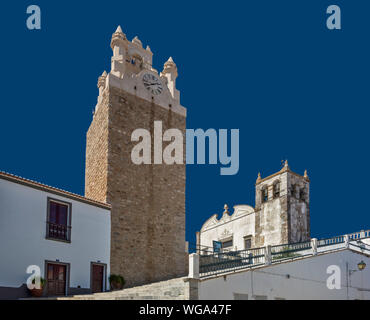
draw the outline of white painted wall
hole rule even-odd
[[[265,298],[270,299],[286,299],[290,300],[301,299],[370,299],[370,258],[360,254],[348,250],[344,250],[307,258],[300,260],[259,268],[252,271],[245,271],[227,275],[226,279],[222,276],[210,279],[205,279],[199,282],[199,298],[202,300],[208,299],[213,300],[233,300],[235,294],[238,299],[244,299],[248,296],[249,300]],[[327,286],[327,280],[330,275],[326,273],[329,265],[335,265],[339,266],[341,275],[341,290],[329,290]],[[349,275],[348,270],[358,270],[357,265],[362,259],[367,265],[364,271],[357,271]]]
[[[5,180],[0,178],[0,286],[7,287],[19,287],[26,282],[27,277],[26,270],[29,265],[39,265],[43,277],[45,260],[57,261],[58,258],[60,262],[70,263],[70,287],[90,288],[90,263],[99,261],[107,265],[107,274],[109,274],[110,254],[110,210],[98,207],[19,184]],[[72,203],[72,226],[71,243],[65,243],[45,239],[46,233],[47,207],[47,197],[67,202]]]
[[[233,240],[233,250],[245,250],[244,237],[249,236],[255,236],[255,218],[254,209],[247,205],[239,205],[234,207],[234,211],[232,215],[225,213],[220,220],[217,220],[217,215],[215,215],[209,219],[207,221],[203,226],[200,233],[200,244],[201,248],[204,246],[213,248],[213,240],[220,241],[232,238]]]

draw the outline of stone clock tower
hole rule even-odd
[[[144,49],[140,40],[136,37],[129,42],[119,26],[110,41],[113,54],[110,73],[104,72],[98,79],[99,96],[93,119],[87,134],[85,192],[86,197],[112,204],[111,237],[111,272],[125,277],[128,286],[138,285],[185,275],[185,165],[168,165],[164,164],[136,165],[131,161],[131,151],[138,142],[131,142],[132,131],[140,128],[149,130],[152,136],[151,151],[153,160],[154,148],[153,137],[154,121],[162,121],[163,131],[172,128],[180,129],[185,135],[186,125],[186,110],[180,103],[180,93],[176,88],[177,68],[171,57],[165,64],[163,71],[159,74],[152,66],[152,53],[149,46]]]

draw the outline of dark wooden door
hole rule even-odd
[[[92,267],[92,292],[95,293],[99,292],[103,292],[104,272],[104,266],[95,264],[93,264]]]
[[[48,296],[64,296],[66,293],[66,267],[65,265],[53,264],[47,264],[47,292]]]

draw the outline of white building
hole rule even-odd
[[[27,268],[32,265],[38,266],[41,271],[41,276],[47,280],[45,294],[49,296],[64,295],[104,291],[108,289],[108,279],[110,264],[110,206],[61,190],[5,173],[0,173],[0,299],[27,297],[26,279],[31,275],[26,273]]]
[[[369,266],[370,260],[370,231],[365,231],[324,240],[310,239],[309,182],[307,171],[302,176],[291,171],[286,160],[283,168],[278,172],[262,179],[259,173],[256,183],[256,196],[255,207],[247,205],[234,205],[234,212],[230,214],[227,205],[221,219],[215,214],[208,219],[197,234],[197,243],[196,254],[190,255],[189,268],[189,277],[197,280],[197,299],[246,299],[250,300],[263,299],[370,299],[370,266],[361,271],[356,267],[363,262]],[[329,289],[328,280],[335,283],[335,289]],[[329,276],[335,271],[335,281]]]
[[[276,173],[262,179],[259,173],[256,183],[255,202],[255,207],[247,205],[240,205],[234,206],[234,212],[230,215],[229,208],[225,204],[225,211],[219,220],[216,214],[210,217],[203,225],[199,233],[197,233],[197,246],[205,250],[213,250],[214,242],[218,242],[221,246],[223,250],[240,250],[270,245],[274,245],[310,241],[310,236],[309,185],[310,181],[306,172],[302,176],[290,170],[287,160],[284,167]]]
[[[205,255],[194,254],[190,256],[189,267],[189,278],[197,281],[193,286],[196,291],[195,296],[201,300],[325,300],[333,299],[342,300],[370,300],[370,230],[323,240],[312,239],[312,242],[291,245],[287,244],[278,246],[253,249],[231,253],[216,253]]]

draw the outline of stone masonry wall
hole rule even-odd
[[[186,118],[156,105],[119,89],[110,87],[106,92],[108,96],[99,107],[89,130],[87,146],[86,195],[101,201],[105,193],[106,201],[112,205],[111,215],[112,219],[111,254],[111,273],[123,275],[127,281],[127,286],[134,286],[186,275],[185,258],[185,165],[136,165],[131,162],[131,150],[138,142],[131,142],[131,134],[135,129],[142,128],[149,130],[153,136],[154,121],[159,120],[163,121],[163,131],[169,128],[177,128],[183,131],[185,137]],[[153,140],[152,142],[152,160],[153,156]],[[167,144],[163,143],[163,149]]]
[[[301,242],[310,240],[309,194],[309,181],[305,178],[294,173],[289,170],[283,170],[278,173],[266,178],[260,183],[256,185],[255,231],[255,246],[260,247],[268,245],[274,245]],[[273,192],[273,186],[276,181],[280,181],[280,196],[274,199]],[[268,188],[268,201],[264,203],[262,201],[261,190],[267,186]],[[304,191],[303,196],[300,195],[302,190]]]
[[[108,101],[109,97],[106,93],[103,97],[102,101],[97,109],[92,122],[87,132],[86,147],[86,159],[85,182],[85,196],[100,202],[106,202],[107,198],[108,156],[108,113],[109,115]]]

